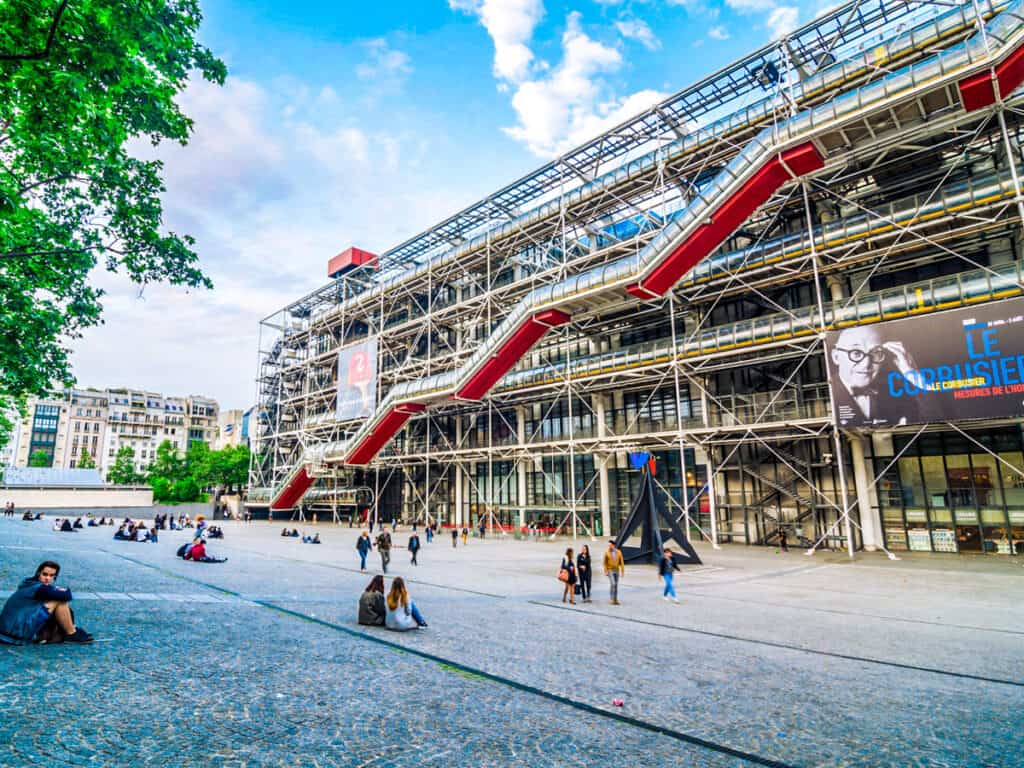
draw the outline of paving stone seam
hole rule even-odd
[[[440,665],[446,669],[471,675],[583,711],[715,752],[770,768],[797,768],[791,764],[747,752],[634,717],[605,710],[599,707],[466,665],[458,661],[433,654],[370,634],[355,630],[263,600],[250,600],[253,604],[278,613],[322,626],[347,635],[383,646],[400,653],[409,654]],[[234,591],[148,563],[116,553],[107,552],[122,559],[185,581],[243,599],[243,595]]]
[[[570,607],[534,600],[527,600],[534,605],[574,613],[581,613],[617,621],[629,622],[683,632],[794,651],[863,663],[976,681],[993,684],[1017,687],[1024,687],[1024,681],[990,677],[921,666],[873,658],[820,650],[774,641],[749,638],[731,634],[678,626],[625,616],[618,616],[598,611]]]
[[[802,606],[788,603],[780,603],[781,606],[795,610],[843,615],[922,625],[1024,636],[1022,631],[954,624],[853,611]],[[348,567],[330,563],[308,560],[276,554],[270,554],[234,547],[233,550],[305,565],[313,565],[335,570],[352,573],[376,573],[376,571]],[[497,599],[510,599],[508,595],[497,594],[419,580],[413,577],[402,576],[407,583],[490,597]],[[706,599],[755,604],[759,602],[687,589],[687,594],[700,596]],[[828,563],[791,569],[775,575],[786,575],[829,567]],[[701,586],[706,589],[738,583],[758,580],[761,577],[751,577],[737,581],[708,583]]]
[[[940,622],[861,612],[817,607],[810,607],[776,601],[775,605],[794,610],[825,613],[877,619],[897,622],[961,629],[973,631],[986,632],[1024,636],[1024,631]],[[686,589],[685,595],[694,595],[708,599],[759,605],[764,604],[759,601],[712,594],[695,590]],[[718,586],[718,584],[701,585],[705,588]]]

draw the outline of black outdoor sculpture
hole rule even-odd
[[[666,543],[674,539],[680,551],[673,551],[673,560],[678,564],[702,564],[702,562],[677,522],[669,513],[661,496],[656,492],[655,483],[646,462],[642,469],[642,480],[639,493],[634,500],[628,517],[615,541],[616,547],[621,550],[625,563],[642,562],[654,564],[660,561]],[[640,548],[623,545],[639,526],[643,526]],[[662,539],[662,527],[666,523],[669,532],[666,539]]]

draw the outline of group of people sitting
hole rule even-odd
[[[82,518],[78,517],[73,524],[69,518],[55,518],[53,528],[54,531],[59,532],[74,532],[75,530],[83,528]]]
[[[115,522],[113,518],[101,517],[98,521],[89,514],[86,524],[86,527],[108,526],[107,525],[113,526]]]
[[[30,510],[26,510],[22,516],[22,521],[35,521],[42,520],[44,516],[42,512],[34,513]]]
[[[360,598],[358,609],[358,624],[370,626],[383,626],[396,631],[405,631],[428,627],[427,623],[409,596],[404,580],[400,577],[394,578],[390,589],[385,597],[384,576],[378,575],[373,578]]]
[[[300,534],[299,529],[289,529],[286,527],[282,529],[281,537],[296,538],[301,538],[302,543],[315,544],[320,544],[321,540],[318,532],[313,535],[308,535],[304,533]]]
[[[116,540],[121,540],[157,543],[158,539],[157,530],[155,526],[151,529],[147,527],[145,521],[140,520],[136,522],[127,517],[121,524],[113,537]]]

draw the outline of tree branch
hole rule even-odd
[[[58,28],[63,14],[70,0],[62,0],[51,24],[45,48],[41,51],[30,54],[10,54],[0,53],[0,61],[16,61],[41,60],[48,57]]]

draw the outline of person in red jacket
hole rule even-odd
[[[187,559],[200,562],[217,563],[226,562],[228,558],[216,558],[208,555],[205,548],[205,543],[201,538],[197,537],[196,541],[187,553]]]

